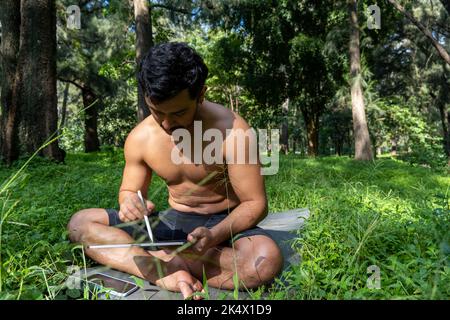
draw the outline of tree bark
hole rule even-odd
[[[449,110],[446,106],[449,99],[449,93],[448,89],[447,78],[445,75],[445,65],[443,65],[443,73],[441,78],[442,84],[440,89],[438,101],[436,101],[440,114],[442,127],[443,131],[443,138],[444,150],[448,159],[450,160],[450,114]]]
[[[231,111],[235,111],[234,108],[233,97],[231,91],[229,94],[229,100]]]
[[[349,49],[350,56],[351,84],[351,92],[352,108],[353,124],[355,144],[355,160],[372,160],[373,158],[371,143],[367,124],[365,110],[363,92],[361,81],[360,43],[359,36],[359,26],[357,14],[357,0],[348,0],[348,7],[350,18],[350,25],[351,29]]]
[[[289,148],[288,139],[289,135],[288,134],[288,121],[289,103],[289,99],[288,97],[282,105],[282,122],[281,126],[280,145],[280,151],[286,154],[289,152]]]
[[[70,84],[66,82],[63,97],[63,101],[61,111],[60,129],[61,128],[65,125],[66,116],[67,112],[67,105],[69,88]]]
[[[450,113],[449,111],[445,109],[445,104],[443,103],[438,103],[439,113],[440,111],[441,122],[443,130],[443,132],[444,140],[443,138],[444,150],[445,152],[447,157],[450,158],[450,139],[449,126],[448,128],[450,121]]]
[[[429,93],[432,98],[432,105],[436,105],[439,111],[441,122],[443,134],[443,145],[444,151],[450,162],[450,112],[446,106],[448,99],[449,92],[448,89],[447,78],[445,74],[445,63],[443,66],[443,71],[441,79],[441,84],[438,95],[432,90]]]
[[[394,7],[404,15],[415,25],[416,25],[425,36],[428,37],[432,44],[436,49],[443,60],[449,65],[450,65],[450,56],[449,54],[441,44],[434,38],[432,34],[421,22],[416,19],[399,4],[394,0],[388,0]],[[448,5],[446,6],[444,5],[448,11]]]
[[[98,137],[97,125],[98,121],[98,116],[97,97],[95,93],[91,89],[87,87],[83,87],[82,91],[82,95],[83,103],[85,110],[85,134],[84,139],[85,151],[86,153],[100,150],[100,145]]]
[[[55,136],[57,129],[57,102],[56,79],[56,15],[55,0],[21,0],[20,5],[20,28],[17,33],[20,38],[14,78],[12,86],[11,104],[8,108],[5,137],[5,146],[4,153],[7,164],[16,160],[20,154],[32,154],[38,149],[50,138]],[[64,161],[64,152],[59,148],[57,140],[40,151],[39,155],[58,161]],[[20,151],[16,145],[21,145]]]
[[[1,91],[0,106],[1,110],[0,115],[0,150],[4,161],[9,164],[14,160],[18,158],[19,153],[18,146],[18,119],[17,105],[12,103],[16,76],[17,58],[20,45],[20,1],[0,0],[0,21],[2,25],[2,37],[0,47],[0,55],[3,73],[1,76]]]
[[[319,132],[319,116],[316,114],[312,114],[311,116],[304,112],[303,111],[303,116],[305,121],[307,137],[307,152],[308,156],[312,157],[316,157],[318,154]]]
[[[151,8],[147,0],[134,0],[134,9],[136,28],[136,62],[137,64],[136,77],[138,76],[139,68],[141,62],[144,56],[153,45],[152,34]],[[140,122],[148,116],[150,115],[150,112],[144,98],[144,94],[138,85],[138,113],[137,111],[138,122]]]
[[[21,7],[22,14],[21,23],[21,46],[19,56],[19,68],[23,66],[23,86],[21,94],[24,99],[21,105],[22,121],[24,121],[25,133],[23,137],[28,153],[34,152],[50,137],[57,132],[57,96],[56,63],[56,13],[55,0],[21,0]],[[64,152],[58,147],[58,140],[42,150],[41,155],[59,161],[64,161]],[[23,54],[23,64],[20,58]]]
[[[447,109],[447,130],[448,128],[447,135],[447,149],[449,153],[448,152],[447,159],[448,159],[447,166],[450,167],[450,135],[449,131],[450,121],[450,113]]]

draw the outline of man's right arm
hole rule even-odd
[[[155,206],[151,201],[146,200],[146,208],[143,207],[137,194],[140,189],[144,197],[147,195],[149,185],[151,180],[152,172],[148,165],[145,162],[143,156],[143,150],[145,143],[145,138],[135,128],[129,135],[126,140],[124,149],[125,161],[125,166],[123,174],[122,183],[119,192],[118,201],[120,206],[119,217],[124,222],[143,219],[143,216],[149,211],[153,210]]]

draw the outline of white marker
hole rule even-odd
[[[144,218],[148,233],[151,243],[153,243],[154,242],[152,230],[149,222],[148,217],[147,215],[144,215]],[[140,198],[141,202],[145,209],[146,209],[146,204],[143,198],[142,194],[140,190],[138,190],[138,197]]]

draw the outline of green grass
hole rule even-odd
[[[445,172],[410,165],[396,160],[384,159],[369,163],[359,163],[345,157],[337,158],[301,159],[293,156],[281,157],[279,174],[266,177],[270,212],[306,206],[312,211],[307,226],[298,236],[294,246],[301,253],[302,263],[283,275],[285,282],[278,281],[269,290],[269,298],[276,299],[449,299],[449,209],[448,198],[450,179]],[[0,197],[1,224],[0,263],[0,299],[57,299],[61,297],[61,285],[67,276],[67,268],[73,265],[84,268],[83,256],[80,248],[70,244],[67,239],[66,225],[72,214],[80,209],[92,207],[117,207],[117,195],[123,168],[123,155],[120,149],[104,149],[103,152],[92,154],[68,154],[65,165],[57,165],[41,159],[34,159],[26,170]],[[148,194],[159,210],[167,208],[167,191],[161,179],[155,177]],[[370,264],[378,266],[381,274],[381,289],[367,289],[367,268]],[[0,185],[19,169],[20,163],[12,168],[0,167]],[[5,220],[6,213],[15,204]],[[259,291],[253,296],[258,299]],[[93,263],[88,259],[86,265]]]

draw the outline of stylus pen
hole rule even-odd
[[[153,247],[162,246],[160,247],[169,246],[181,246],[185,244],[185,242],[175,242],[171,241],[173,242],[168,242],[148,243],[141,243],[121,244],[116,244],[96,245],[91,245],[86,247],[89,249],[99,249],[118,248],[141,247]]]
[[[144,215],[144,218],[146,226],[150,240],[152,243],[154,242],[152,230],[149,222],[148,217],[147,215]],[[142,191],[138,190],[138,196],[140,199],[142,204],[146,209],[146,205],[141,192]]]

